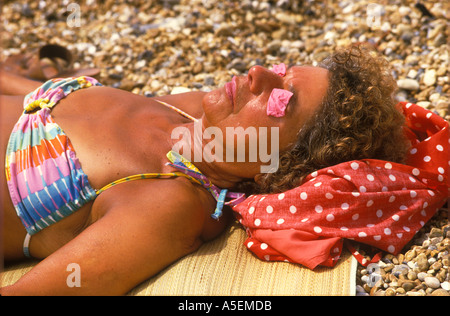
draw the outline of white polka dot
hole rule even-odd
[[[316,226],[314,228],[314,232],[319,233],[323,232],[322,231],[322,229],[320,227]]]
[[[255,210],[255,207],[253,206],[251,206],[248,211],[250,213],[248,214],[253,214]]]
[[[251,248],[249,247],[253,246],[254,243],[251,241],[247,243],[247,248]]]
[[[426,118],[429,119],[432,115],[431,111],[430,113],[429,111],[426,115]]]
[[[270,261],[270,255],[264,255],[264,259],[267,261]]]
[[[373,224],[367,224],[366,227],[370,228],[376,226]]]
[[[390,163],[386,163],[384,167],[387,169],[392,169],[392,164]]]
[[[373,200],[369,200],[366,205],[368,207],[372,206],[374,203],[374,201]]]
[[[442,145],[438,144],[436,147],[437,150],[439,151],[443,151],[444,150]]]
[[[352,215],[352,220],[358,220],[359,218],[359,214],[357,213]]]
[[[396,197],[392,195],[391,197],[390,195],[389,201],[390,203],[394,202],[396,198],[394,198]]]
[[[355,197],[359,197],[360,195],[360,193],[358,192],[352,192],[352,195]]]
[[[303,223],[308,221],[309,219],[310,218],[305,218],[300,221],[303,222]]]
[[[281,218],[277,220],[277,224],[281,225],[282,224],[286,221],[285,220]]]
[[[402,205],[398,208],[401,210],[407,210],[408,209],[407,206],[403,205]]]
[[[295,214],[297,211],[296,207],[293,205],[291,205],[289,209],[289,211],[293,214]]]
[[[273,207],[270,205],[269,204],[266,208],[266,212],[270,214],[271,213],[273,212]]]
[[[330,222],[334,220],[335,218],[333,214],[328,214],[326,217],[327,221],[331,221]]]
[[[325,195],[326,198],[329,199],[333,199],[333,195],[331,193],[327,192]]]
[[[317,205],[315,206],[315,210],[317,213],[321,213],[323,211],[323,207],[321,205]]]
[[[423,208],[427,208],[428,207],[428,203],[426,201],[425,203],[424,201]]]
[[[421,221],[419,222],[422,227],[426,224],[425,223],[424,221]]]
[[[384,230],[384,234],[389,235],[391,234],[391,230],[389,228],[385,228]]]
[[[418,150],[416,149],[418,148],[413,148],[410,150],[410,154],[416,154]]]
[[[323,183],[320,182],[318,182],[313,185],[316,187],[322,186],[320,185]]]
[[[282,193],[278,195],[278,199],[280,200],[284,199],[285,195],[286,194]]]
[[[373,175],[369,174],[368,173],[367,178],[369,181],[374,181],[374,179],[375,179]]]
[[[415,178],[414,178],[410,176],[409,175],[409,180],[413,183],[417,182],[416,181]]]
[[[430,156],[426,156],[422,159],[426,162],[427,162],[431,161],[431,157]]]
[[[397,221],[401,218],[396,214],[392,216],[392,219],[395,221]]]
[[[261,222],[261,220],[259,219],[255,219],[254,224],[256,226],[260,226]]]
[[[343,203],[341,206],[341,207],[343,210],[347,210],[349,208],[349,204],[347,203]]]
[[[402,238],[403,236],[403,234],[402,233],[398,233],[395,235],[399,238]]]
[[[421,213],[421,215],[425,217],[426,215],[427,217],[427,214],[425,210],[422,210]]]
[[[376,235],[372,237],[375,238],[373,239],[377,241],[381,240],[381,236],[380,235]]]
[[[348,228],[344,226],[343,226],[339,229],[343,231],[348,231]]]
[[[317,178],[318,173],[319,172],[315,171],[311,173],[311,176],[315,178],[316,176]]]
[[[395,252],[395,247],[393,245],[389,245],[391,246],[388,246],[387,250],[391,253]]]
[[[415,167],[412,171],[413,175],[418,176],[420,174],[420,170],[416,168]]]
[[[376,211],[376,215],[378,218],[382,217],[383,213],[384,212],[380,209]]]
[[[385,186],[383,186],[381,190],[383,192],[387,192],[388,190],[389,189]]]
[[[410,232],[410,228],[406,226],[403,226],[403,228],[406,232]]]
[[[302,192],[300,195],[300,197],[302,200],[306,200],[307,198],[307,193],[306,192]]]
[[[349,181],[351,181],[351,177],[348,175],[345,175],[343,176],[344,178],[345,179]]]
[[[262,243],[260,246],[260,247],[262,250],[266,250],[268,247],[269,246],[265,243]]]
[[[396,181],[396,177],[395,176],[391,174],[390,176],[389,174],[389,179],[392,181]]]
[[[354,162],[351,163],[351,167],[353,170],[357,170],[359,167],[358,163]]]
[[[265,197],[264,195],[259,201],[261,202],[262,201],[266,198]]]
[[[362,237],[367,237],[367,234],[364,232],[360,232],[358,233],[358,237],[364,238]]]
[[[360,186],[359,189],[360,192],[365,193],[367,190],[365,186]]]
[[[415,191],[410,191],[410,195],[412,199],[413,198],[417,196],[417,192]]]
[[[439,173],[444,174],[445,171],[444,168],[440,167],[439,166],[438,171]]]
[[[428,192],[430,196],[434,196],[435,194],[433,191],[429,190],[428,191]]]
[[[438,175],[438,181],[442,182],[444,179],[442,175]]]

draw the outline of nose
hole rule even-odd
[[[273,88],[277,87],[277,84],[281,77],[276,74],[270,70],[261,66],[257,65],[249,69],[248,76],[249,84],[251,92],[258,95],[267,89],[271,91]]]

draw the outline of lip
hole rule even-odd
[[[233,108],[234,108],[234,102],[236,94],[236,86],[237,88],[236,81],[236,76],[233,76],[232,80],[229,82],[225,84],[225,89],[226,93],[230,100]]]

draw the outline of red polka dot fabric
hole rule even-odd
[[[252,195],[233,209],[240,223],[246,228],[248,237],[245,243],[246,247],[262,260],[295,262],[312,269],[319,265],[333,267],[339,259],[345,239],[367,244],[396,255],[412,239],[414,235],[445,203],[449,195],[449,179],[450,159],[449,155],[450,135],[448,123],[437,115],[414,104],[403,102],[399,103],[407,119],[405,130],[412,143],[407,162],[402,164],[372,159],[346,162],[316,171],[307,176],[300,186],[280,194]]]

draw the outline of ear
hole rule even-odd
[[[258,175],[257,173],[254,177],[254,180],[256,184],[261,185],[261,184],[263,180],[264,174],[260,173]]]

